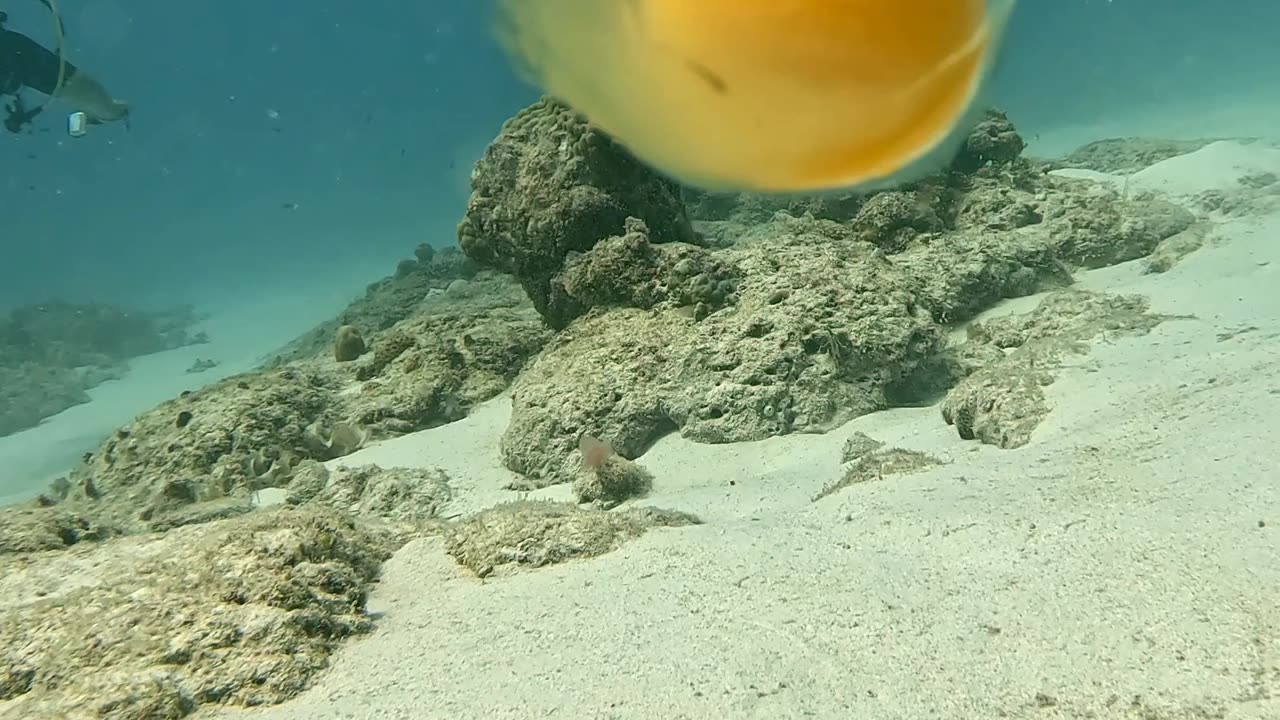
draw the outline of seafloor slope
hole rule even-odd
[[[654,175],[563,108],[547,100],[526,109],[504,127],[475,169],[471,202],[458,230],[461,253],[421,251],[339,317],[283,348],[267,367],[184,393],[119,428],[41,499],[0,515],[0,718],[179,718],[203,706],[277,704],[308,687],[344,638],[376,628],[365,602],[381,563],[413,539],[441,537],[440,549],[481,579],[606,553],[653,528],[695,526],[715,519],[626,501],[658,482],[633,463],[665,435],[719,445],[833,431],[853,419],[897,407],[929,407],[956,440],[1012,450],[1029,443],[1052,410],[1045,394],[1061,367],[1087,355],[1092,343],[1145,333],[1190,315],[1154,312],[1144,297],[1072,287],[1076,271],[1136,261],[1150,274],[1166,272],[1212,237],[1216,222],[1276,204],[1280,183],[1260,172],[1229,188],[1191,197],[1092,176],[1048,174],[1052,164],[1022,157],[1023,143],[1008,120],[995,112],[983,119],[948,172],[890,192],[791,200],[689,193]],[[441,457],[415,468],[342,467],[341,457],[467,418],[508,391],[512,411],[495,453],[508,472],[502,486],[478,487],[464,467],[495,459]],[[936,457],[863,439],[847,446],[843,471],[819,483],[818,499],[885,475],[942,466]],[[1114,143],[1082,152],[1094,168],[1164,157]],[[1024,313],[970,322],[1003,300],[1041,295]],[[525,493],[568,483],[568,494],[527,497]]]

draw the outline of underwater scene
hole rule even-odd
[[[1280,720],[1280,4],[1270,0],[516,0],[260,4],[239,0],[8,0],[0,15],[0,720],[378,720],[457,719]]]

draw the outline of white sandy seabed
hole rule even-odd
[[[655,530],[605,556],[481,582],[453,564],[436,538],[412,541],[389,561],[369,603],[382,617],[374,634],[346,644],[314,688],[282,706],[250,710],[203,710],[198,717],[250,720],[477,718],[883,718],[887,719],[1096,718],[1275,720],[1280,707],[1280,209],[1222,221],[1208,244],[1163,275],[1144,275],[1135,262],[1078,276],[1082,288],[1149,296],[1155,312],[1196,316],[1163,323],[1147,336],[1106,338],[1045,388],[1052,411],[1023,449],[1004,450],[960,440],[933,408],[891,410],[858,419],[832,433],[710,447],[667,437],[641,459],[658,479],[645,503],[696,513],[702,526]],[[454,478],[461,512],[506,499],[496,446],[511,409],[501,397],[460,422],[371,446],[340,463],[443,467]],[[1231,189],[1246,173],[1280,172],[1280,151],[1223,141],[1131,175],[1128,190],[1154,189],[1185,197],[1212,188]],[[816,503],[813,494],[840,475],[841,445],[855,431],[945,459],[942,468],[849,487]],[[73,434],[72,425],[52,422],[23,435],[36,449]],[[179,374],[149,383],[157,402],[191,381]],[[1004,304],[996,313],[1030,309],[1034,297]],[[568,489],[557,486],[534,496],[566,499]]]

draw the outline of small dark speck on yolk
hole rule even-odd
[[[705,66],[693,61],[687,61],[687,65],[689,69],[703,79],[713,90],[719,94],[725,94],[727,91],[727,84],[723,78]]]

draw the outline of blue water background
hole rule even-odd
[[[505,117],[536,95],[514,77],[490,38],[487,2],[342,0],[306,3],[188,0],[63,0],[70,54],[136,107],[132,130],[100,126],[80,141],[65,137],[62,114],[49,113],[32,136],[0,136],[0,307],[52,297],[148,304],[181,301],[215,303],[225,295],[261,294],[268,306],[273,289],[327,282],[344,294],[383,274],[419,242],[448,245],[464,204],[469,166]],[[1029,135],[1127,113],[1178,98],[1210,105],[1219,94],[1273,87],[1280,72],[1280,3],[1266,0],[1114,0],[1022,0],[992,94]],[[36,0],[9,0],[10,26],[51,43],[51,21]]]

